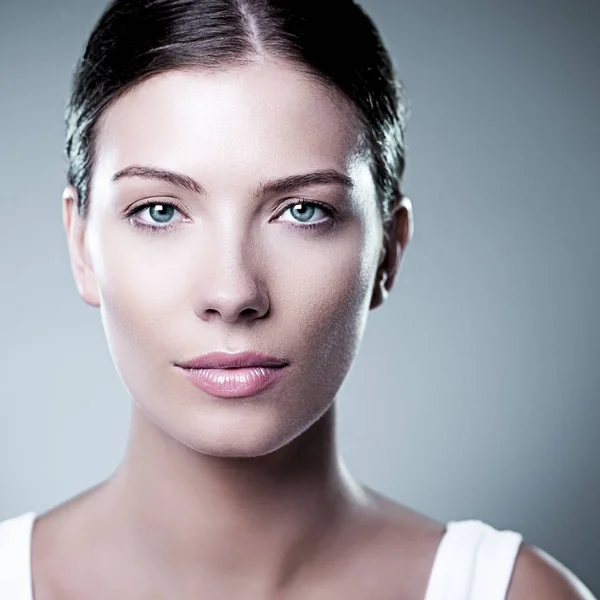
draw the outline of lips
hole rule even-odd
[[[262,354],[248,352],[233,354],[214,352],[176,365],[188,380],[196,386],[211,395],[223,398],[229,398],[253,396],[266,389],[279,380],[288,363],[280,359]]]

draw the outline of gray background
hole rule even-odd
[[[597,596],[600,592],[600,368],[600,268],[600,118],[600,5],[597,1],[366,0],[362,3],[380,25],[412,100],[412,115],[408,129],[408,166],[404,189],[414,201],[416,230],[389,303],[372,313],[361,352],[343,388],[340,421],[341,448],[350,468],[361,480],[398,500],[442,521],[479,518],[499,528],[515,529],[573,569]],[[0,199],[2,207],[0,325],[0,520],[29,510],[44,511],[110,475],[122,456],[128,431],[129,399],[119,380],[106,346],[98,312],[81,302],[71,276],[60,212],[60,197],[64,181],[62,112],[73,67],[92,25],[104,6],[104,0],[3,1],[0,6]]]

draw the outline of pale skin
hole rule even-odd
[[[112,478],[37,518],[33,534],[32,563],[35,600],[78,599],[276,600],[325,599],[422,600],[444,525],[383,497],[357,482],[346,470],[335,445],[335,405],[338,390],[358,350],[369,312],[383,303],[392,288],[413,229],[412,205],[406,196],[396,201],[390,226],[383,228],[368,156],[363,149],[360,126],[351,107],[288,65],[267,60],[213,74],[197,71],[164,73],[134,87],[105,112],[99,125],[88,219],[78,216],[76,191],[68,185],[63,194],[63,217],[75,282],[84,302],[100,309],[114,363],[133,400],[128,450]],[[180,376],[171,363],[216,350],[230,352],[253,350],[288,359],[287,376],[254,399],[222,399],[209,396]],[[583,598],[560,570],[525,543],[519,553],[508,600],[539,598],[561,600]],[[295,175],[336,171],[352,184],[323,180],[277,191],[267,184]],[[139,230],[133,222],[160,225],[161,212],[147,207],[130,216],[129,210],[150,202],[175,205],[165,220],[174,226],[168,231]],[[186,186],[134,171],[115,180],[115,174],[133,166],[160,169],[188,177]],[[292,209],[300,202],[322,202],[336,213],[335,224],[319,207]],[[302,218],[319,226],[307,229]]]

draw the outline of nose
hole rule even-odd
[[[207,321],[218,318],[227,323],[234,323],[244,321],[251,321],[265,316],[269,309],[269,298],[265,281],[257,266],[264,263],[249,249],[250,245],[242,241],[234,243],[228,242],[222,238],[217,245],[213,246],[207,256],[210,266],[199,285],[199,292],[196,303],[196,313],[199,318]]]

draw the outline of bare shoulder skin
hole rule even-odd
[[[372,490],[366,490],[376,507],[360,526],[356,521],[348,525],[348,529],[340,534],[334,553],[323,561],[318,575],[305,577],[300,587],[290,595],[274,595],[273,598],[353,599],[370,598],[416,600],[424,599],[435,555],[445,531],[444,525],[407,507],[394,502]],[[85,578],[77,583],[70,580],[69,573],[80,570],[87,571],[96,548],[91,535],[81,536],[68,524],[70,515],[75,518],[78,509],[94,492],[97,487],[69,501],[40,517],[36,523],[33,548],[33,569],[35,573],[35,600],[67,600],[85,597],[91,600],[107,598],[107,576],[98,574],[96,580]],[[523,543],[519,553],[507,594],[507,600],[595,600],[594,596],[557,561],[536,547]],[[115,562],[110,571],[113,575],[113,583],[118,577],[119,569],[128,563],[115,546],[109,554]],[[143,589],[145,582],[129,580],[130,591]],[[162,597],[147,591],[144,598]],[[94,527],[91,523],[85,530],[91,533]],[[211,598],[207,594],[198,598]],[[137,598],[133,595],[122,597]]]
[[[343,598],[350,600],[362,598],[420,600],[424,598],[435,554],[445,530],[444,525],[410,508],[394,502],[372,490],[364,488],[373,505],[366,509],[358,510],[341,525],[320,555],[318,564],[304,570],[294,587],[270,597],[293,600],[304,598],[326,599]],[[106,522],[98,516],[84,514],[94,504],[94,495],[102,496],[102,484],[68,501],[39,517],[35,525],[33,540],[33,561],[35,600],[67,600],[84,597],[94,600],[107,597],[116,598],[164,598],[159,594],[152,596],[152,588],[144,578],[137,579],[126,576],[128,572],[136,572],[137,568],[118,542],[118,532],[109,530]],[[213,597],[208,589],[196,597],[209,600]],[[299,562],[307,557],[298,557]],[[224,598],[218,594],[213,598]]]

